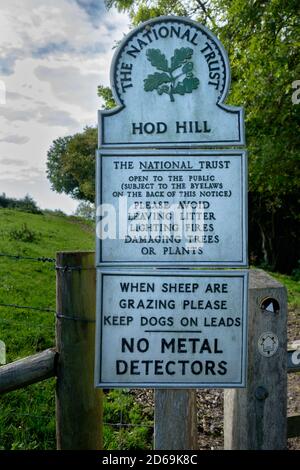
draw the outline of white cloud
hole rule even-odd
[[[54,67],[38,66],[34,71],[37,77],[42,81],[49,83],[52,91],[56,98],[62,101],[62,102],[83,107],[88,111],[94,109],[97,102],[97,86],[99,83],[99,73],[82,73],[79,67],[69,66]]]
[[[11,169],[1,172],[0,177],[0,181],[3,180],[13,183],[20,181],[26,182],[30,184],[34,184],[39,181],[43,178],[44,174],[42,169],[30,166],[28,166],[28,167],[20,169],[17,171],[13,169]]]
[[[19,145],[26,144],[31,139],[27,136],[24,136],[11,134],[9,135],[4,136],[6,137],[0,138],[0,142],[3,142],[15,144]]]
[[[0,116],[4,117],[7,121],[26,121],[30,120],[35,117],[35,111],[32,109],[15,109],[8,107],[2,107],[0,110]]]
[[[31,191],[42,207],[47,205],[47,201],[52,204],[60,198],[66,206],[73,207],[75,203],[68,198],[51,192],[50,185],[45,176],[47,151],[55,138],[80,131],[87,125],[95,125],[97,110],[102,106],[97,94],[97,85],[102,84],[109,85],[109,67],[113,53],[112,47],[128,30],[129,21],[127,17],[112,10],[106,12],[102,0],[24,0],[0,0],[0,79],[6,86],[6,104],[0,104],[0,154],[1,174],[6,176],[6,180],[1,178],[0,189],[15,197]],[[22,166],[21,161],[26,162],[26,166]],[[14,184],[17,179],[18,185]]]
[[[44,124],[52,126],[65,127],[69,128],[73,126],[77,126],[78,122],[73,118],[69,112],[52,108],[46,105],[43,105],[38,110],[38,114],[37,122],[44,123]]]
[[[0,158],[0,165],[11,166],[22,166],[26,165],[26,162],[24,160],[13,158],[8,158],[2,157],[4,158]]]
[[[18,108],[3,107],[0,111],[0,116],[4,117],[8,122],[25,121],[30,121],[34,120],[39,123],[43,123],[50,126],[67,127],[77,126],[78,122],[73,118],[69,112],[53,107],[48,106],[45,102],[35,102],[33,107],[28,109]]]

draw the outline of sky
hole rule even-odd
[[[109,70],[115,44],[129,31],[129,17],[114,10],[106,10],[103,0],[0,0],[0,194],[4,192],[9,197],[21,198],[28,194],[33,197],[41,208],[60,209],[67,213],[73,213],[79,202],[63,194],[58,194],[51,190],[51,186],[46,176],[46,165],[47,151],[55,138],[80,132],[87,125],[96,125],[97,110],[101,108],[101,101],[97,94],[98,84],[109,85]]]

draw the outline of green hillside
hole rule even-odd
[[[9,258],[1,255],[5,254],[39,258],[54,258],[57,251],[81,251],[94,250],[94,224],[79,218],[60,215],[54,213],[34,214],[11,209],[0,209],[0,340],[5,342],[7,350],[7,363],[54,346],[55,342],[55,262],[39,261]],[[9,393],[0,398],[0,450],[56,449],[55,432],[55,379],[32,385],[24,389]],[[152,436],[151,407],[143,407],[135,402],[134,397],[130,392],[114,390],[106,395],[104,406],[104,421],[110,425],[104,425],[104,447],[110,449],[150,448]],[[7,304],[53,310],[52,312],[1,306]],[[120,427],[120,422],[124,422],[124,427]]]
[[[2,254],[38,258],[55,258],[56,251],[85,251],[94,249],[94,224],[82,219],[60,215],[54,213],[34,214],[11,209],[0,209],[0,340],[5,342],[7,349],[7,363],[53,346],[55,342],[55,262],[10,258]],[[55,379],[42,382],[0,397],[0,450],[55,449]],[[151,449],[153,424],[153,408],[147,394],[143,394],[143,398],[136,397],[134,391],[122,390],[114,390],[106,395],[104,407],[104,425],[104,444],[106,449]],[[289,295],[289,340],[299,339],[299,310],[300,300],[299,269],[293,277],[270,273],[287,287]],[[10,304],[38,308],[43,311],[29,309],[1,306],[1,304]],[[54,310],[48,312],[42,309]]]
[[[55,258],[56,251],[94,250],[94,229],[93,224],[78,218],[52,214],[34,214],[8,209],[0,209],[0,254],[21,255],[25,257],[34,257]],[[0,449],[55,449],[54,380],[50,380],[4,395],[0,400]],[[55,263],[10,258],[0,255],[0,304],[13,304],[55,310]],[[49,312],[0,306],[0,340],[5,342],[7,350],[7,363],[48,348],[54,345],[54,330],[55,316],[53,312]]]

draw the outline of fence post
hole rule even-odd
[[[260,270],[250,270],[249,283],[248,366],[247,389],[226,390],[224,397],[224,449],[286,449],[287,441],[287,328],[286,324],[287,316],[287,302],[286,289],[278,282],[266,273]],[[262,308],[262,301],[267,298],[274,299],[276,302],[265,301],[263,305],[266,309]],[[277,351],[273,354],[272,347],[276,348],[276,336],[279,342]],[[267,338],[266,348],[262,351],[264,338]],[[272,333],[270,336],[266,335],[262,337],[263,333]]]
[[[93,252],[83,252],[71,253],[65,252],[57,254],[57,318],[56,325],[57,347],[59,357],[57,373],[56,402],[57,436],[57,448],[64,450],[98,450],[102,448],[102,392],[94,388],[95,321],[96,275]]]
[[[154,444],[155,450],[193,450],[197,449],[197,418],[196,395],[196,391],[188,389],[178,390],[155,390],[155,423]]]

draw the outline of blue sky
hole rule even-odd
[[[77,202],[64,195],[59,195],[51,191],[46,175],[46,154],[53,140],[60,136],[69,135],[82,130],[87,125],[94,125],[96,121],[97,111],[102,105],[97,95],[97,84],[109,85],[109,69],[115,43],[129,30],[129,18],[115,10],[106,11],[103,0],[8,0],[0,0],[0,193],[4,192],[10,197],[22,197],[28,192],[44,208],[59,208],[69,213],[75,210]]]

